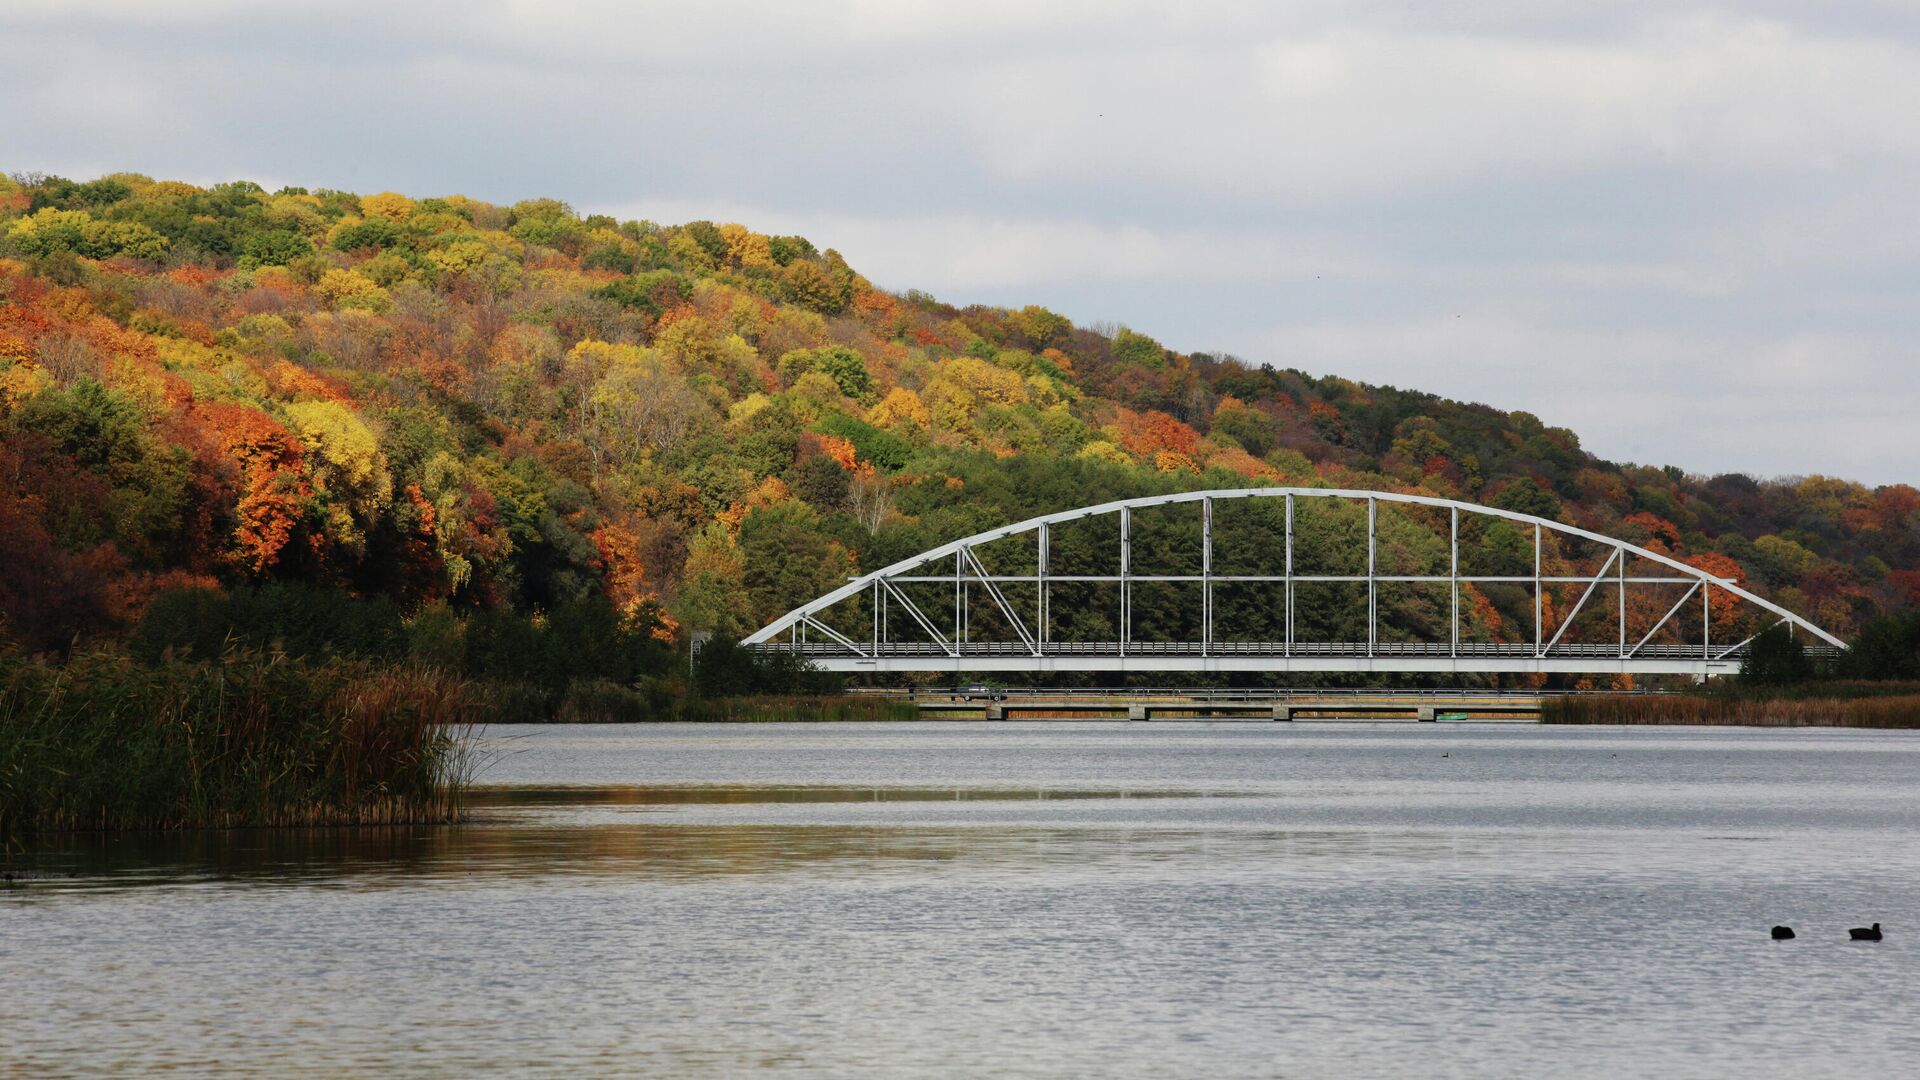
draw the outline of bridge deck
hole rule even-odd
[[[902,642],[858,643],[859,652],[839,642],[771,642],[748,646],[760,651],[800,655],[824,670],[844,672],[1135,671],[1142,672],[1229,671],[1416,673],[1599,673],[1721,675],[1737,673],[1746,649],[1704,650],[1698,645],[1649,645],[1623,653],[1617,645],[1559,644],[1543,651],[1524,644],[1487,643],[1437,644],[1396,642],[1352,643],[1045,642],[1038,650],[1015,643],[967,643],[954,647]],[[1808,649],[1810,654],[1832,650]]]

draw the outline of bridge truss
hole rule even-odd
[[[860,577],[791,611],[744,640],[751,648],[800,654],[823,669],[847,672],[1184,671],[1726,674],[1735,671],[1757,633],[1777,624],[1808,638],[1815,654],[1845,648],[1839,638],[1735,583],[1656,551],[1548,519],[1479,504],[1394,492],[1307,488],[1252,488],[1186,492],[1113,502],[1037,517],[943,544]],[[1134,556],[1139,515],[1189,507],[1199,515],[1194,549],[1170,572],[1141,572]],[[1296,515],[1323,501],[1348,508],[1352,565],[1332,571],[1297,564]],[[1502,588],[1531,596],[1531,640],[1475,640],[1463,634],[1463,598],[1484,605],[1484,591]],[[1463,572],[1463,523],[1507,521],[1507,542],[1531,543],[1531,572]],[[1383,565],[1382,508],[1422,517],[1422,526],[1446,536],[1444,565]],[[1216,516],[1224,504],[1253,500],[1282,508],[1271,530],[1225,566],[1216,545]],[[1384,591],[1412,589],[1444,593],[1445,633],[1383,626],[1379,606]],[[1136,601],[1144,589],[1166,604],[1170,589],[1190,598],[1190,640],[1143,640],[1135,635]],[[1342,588],[1366,614],[1349,622],[1352,640],[1308,640],[1295,629],[1306,617],[1324,614],[1304,592]],[[1266,590],[1270,632],[1250,641],[1221,631],[1216,600],[1227,589]],[[1113,518],[1109,567],[1056,566],[1053,547],[1061,529],[1080,529],[1079,562],[1085,563],[1087,520]],[[1091,589],[1111,594],[1098,601],[1108,640],[1064,640],[1056,635],[1055,599],[1070,589],[1079,615]],[[1728,622],[1727,605],[1746,606],[1735,641],[1714,640],[1715,622]],[[1364,506],[1364,542],[1353,512]],[[1406,563],[1402,543],[1391,552]]]

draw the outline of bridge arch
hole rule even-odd
[[[844,671],[1149,671],[1594,672],[1724,674],[1735,670],[1757,631],[1734,643],[1712,640],[1715,602],[1751,605],[1766,620],[1812,638],[1815,652],[1844,649],[1842,640],[1798,615],[1724,578],[1627,541],[1521,512],[1430,496],[1357,489],[1266,487],[1190,491],[1109,502],[1035,517],[945,543],[855,579],[780,616],[742,642],[756,649],[797,652],[825,669]],[[1279,500],[1285,506],[1284,574],[1258,576],[1218,574],[1214,567],[1214,505],[1239,500]],[[1311,575],[1295,571],[1295,507],[1304,499],[1366,504],[1365,574]],[[1386,503],[1445,511],[1449,521],[1447,574],[1376,573],[1378,508]],[[1190,503],[1201,504],[1200,573],[1144,575],[1131,572],[1133,512]],[[1302,643],[1293,637],[1296,589],[1325,581],[1366,586],[1367,641]],[[1195,583],[1203,596],[1203,626],[1197,642],[1129,642],[1133,589],[1144,583]],[[1450,631],[1445,642],[1381,641],[1374,598],[1383,584],[1445,585],[1451,592]],[[1535,602],[1532,642],[1461,642],[1460,590],[1492,583],[1529,587]],[[1226,583],[1267,582],[1284,588],[1286,634],[1279,641],[1231,642],[1214,639],[1214,590]],[[1049,638],[1052,588],[1065,581],[1118,586],[1117,641],[1060,643]],[[1531,575],[1462,574],[1460,524],[1464,514],[1504,520],[1532,532],[1533,567]],[[1109,575],[1049,575],[1050,537],[1056,527],[1107,516],[1115,517],[1119,572]],[[1542,574],[1542,547],[1548,533],[1604,549],[1606,556],[1592,574]],[[1615,592],[1619,612],[1617,640],[1598,644],[1561,640],[1597,593]],[[1685,587],[1679,599],[1643,633],[1628,634],[1629,588]],[[1037,534],[1031,573],[991,573],[978,552],[987,545],[1024,534]],[[931,616],[908,595],[904,585],[951,585],[956,596],[951,621]],[[971,640],[968,611],[975,589],[1009,634],[991,641]],[[1652,643],[1692,601],[1700,606],[1700,642]],[[870,634],[831,626],[825,614],[850,600],[860,603],[870,615]],[[1544,611],[1549,588],[1563,585],[1585,590],[1557,626],[1549,626]],[[1036,596],[1031,610],[1018,611],[1001,586],[1032,585]],[[1628,563],[1637,558],[1661,572],[1629,576]],[[896,640],[890,629],[897,622],[922,640]],[[931,565],[941,568],[935,574],[914,573]]]

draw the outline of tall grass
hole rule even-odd
[[[139,664],[121,655],[81,654],[58,666],[0,654],[0,841],[12,843],[43,830],[419,823],[457,819],[473,768],[468,732],[484,716],[476,696],[457,678],[434,670],[341,659],[312,664],[241,652],[216,661]]]
[[[891,721],[919,719],[919,709],[912,701],[898,698],[824,695],[756,696],[715,698],[685,698],[677,703],[675,719],[708,722],[807,722],[830,721]]]
[[[1542,722],[1552,724],[1655,725],[1659,724],[1796,727],[1920,728],[1920,694],[1842,697],[1780,697],[1745,694],[1700,694],[1674,695],[1582,695],[1547,697],[1542,704]]]

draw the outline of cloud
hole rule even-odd
[[[1819,473],[1847,475],[1873,482],[1911,482],[1912,417],[1920,414],[1920,380],[1908,374],[1911,345],[1900,340],[1849,334],[1808,333],[1782,336],[1595,330],[1462,314],[1389,323],[1320,322],[1271,328],[1250,351],[1284,357],[1287,366],[1532,411],[1548,424],[1574,429],[1588,449],[1602,456],[1651,464],[1672,464],[1704,473],[1740,471],[1761,475]]]
[[[1079,183],[1094,175],[1122,184],[1184,188],[1239,200],[1289,203],[1349,200],[1540,174],[1608,169],[1824,172],[1920,159],[1920,130],[1902,120],[1920,106],[1920,53],[1909,44],[1808,34],[1780,22],[1694,17],[1649,20],[1621,39],[1579,40],[1550,36],[1408,32],[1355,28],[1219,42],[1206,49],[1141,46],[1111,53],[989,64],[966,81],[949,106],[1002,175],[1024,184]]]
[[[826,0],[802,5],[730,0],[463,0],[257,4],[234,0],[16,0],[0,8],[17,108],[0,109],[0,166],[87,176],[121,168],[202,182],[226,179],[514,199],[545,195],[630,217],[731,220],[833,246],[884,287],[927,289],[955,302],[1044,303],[1081,320],[1125,321],[1168,342],[1530,409],[1582,432],[1601,453],[1695,467],[1916,479],[1906,414],[1920,406],[1911,298],[1920,281],[1920,219],[1907,212],[1920,141],[1920,11],[1876,0],[1675,4],[1660,0],[1482,0],[1470,5],[1341,0],[1167,4],[1145,0]]]
[[[1157,230],[1137,225],[1110,226],[1084,220],[961,215],[902,217],[800,212],[679,198],[593,208],[620,217],[675,223],[701,219],[742,222],[762,232],[805,235],[822,247],[835,247],[873,281],[894,290],[963,291],[1091,281],[1286,282],[1321,277],[1354,278],[1380,273],[1382,268],[1360,253],[1321,238],[1190,229]]]

